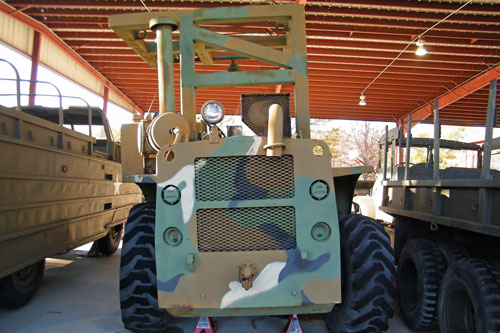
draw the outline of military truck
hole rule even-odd
[[[61,107],[22,106],[20,86],[21,80],[15,67],[9,63],[15,72],[15,79],[4,79],[16,86],[14,94],[17,104],[13,107],[0,107],[0,150],[2,154],[0,165],[0,295],[0,307],[15,308],[26,304],[35,294],[41,283],[46,257],[95,241],[94,249],[105,255],[112,255],[119,246],[124,223],[132,206],[142,201],[142,195],[137,185],[121,182],[120,147],[113,139],[108,122],[101,109],[86,106],[63,109],[61,93],[56,94]],[[3,96],[10,95],[7,91]]]
[[[406,323],[411,329],[421,331],[439,328],[441,332],[498,332],[500,328],[500,314],[497,309],[500,302],[499,246],[500,236],[500,171],[491,168],[492,151],[498,153],[500,146],[500,138],[492,139],[493,128],[498,125],[498,117],[495,105],[497,81],[493,80],[490,85],[489,101],[485,126],[484,144],[471,143],[440,139],[439,104],[434,104],[434,138],[413,138],[411,134],[412,120],[405,124],[408,133],[404,137],[402,129],[389,132],[384,136],[382,174],[384,178],[383,201],[380,209],[395,217],[395,235],[394,244],[398,267],[397,282],[399,306]],[[439,155],[442,149],[468,152],[469,165],[462,167],[444,167]],[[413,158],[419,148],[426,160],[417,162]],[[470,161],[475,161],[474,165],[470,166]]]
[[[122,127],[124,177],[140,186],[147,201],[131,209],[125,229],[120,271],[120,298],[122,319],[127,330],[149,332],[165,330],[170,316],[189,317],[324,313],[327,325],[333,332],[370,331],[385,331],[392,316],[395,296],[393,254],[388,237],[381,226],[372,219],[350,214],[353,191],[358,177],[365,170],[361,167],[332,169],[328,146],[324,141],[310,139],[310,130],[304,7],[300,5],[277,5],[166,11],[110,16],[110,27],[150,65],[158,68],[159,86],[159,114]],[[255,136],[226,136],[217,125],[225,115],[224,105],[212,99],[202,100],[195,98],[201,88],[245,86],[265,86],[288,85],[293,88],[293,103],[287,93],[241,94],[241,111],[243,122],[251,128]],[[174,62],[180,61],[180,107],[177,113],[175,98]],[[237,61],[250,59],[266,64],[255,70],[238,65]],[[224,63],[224,72],[212,63]],[[195,118],[199,106],[202,120]],[[295,129],[291,124],[291,116],[295,116]]]

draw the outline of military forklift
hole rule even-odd
[[[150,65],[158,68],[159,112],[157,116],[136,117],[136,122],[122,126],[122,151],[125,178],[141,186],[146,202],[131,209],[125,229],[120,271],[120,298],[122,319],[126,328],[138,332],[164,331],[171,317],[196,317],[303,314],[322,313],[331,332],[365,332],[386,330],[393,311],[395,292],[394,258],[389,239],[382,226],[370,218],[350,214],[354,188],[359,175],[366,170],[361,167],[332,169],[329,148],[325,142],[310,138],[307,60],[304,6],[291,5],[228,7],[114,15],[109,20],[111,28]],[[292,102],[289,94],[242,94],[240,99],[242,120],[256,136],[226,136],[218,125],[225,115],[225,106],[214,99],[202,100],[196,98],[197,90],[209,87],[293,85]],[[235,62],[250,59],[266,64],[258,70],[242,70]],[[176,111],[174,78],[180,77],[180,112]],[[211,65],[217,62],[229,64],[228,72],[214,71]],[[174,67],[176,62],[180,62],[178,75]],[[199,107],[202,119],[195,117]],[[295,127],[290,123],[295,116]]]

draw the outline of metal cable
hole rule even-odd
[[[146,6],[146,5],[143,0],[140,0],[140,1],[149,13],[150,12],[152,11]]]
[[[474,0],[470,0],[464,4],[448,15],[423,32],[408,43],[404,49],[392,60],[390,64],[385,67],[371,82],[365,87],[361,93],[362,96],[368,88],[390,67],[415,41],[419,39],[428,32],[446,20],[450,17],[455,14],[467,5],[473,1]]]

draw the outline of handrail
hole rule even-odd
[[[39,94],[21,93],[20,96],[33,96],[54,97],[59,97],[62,102],[62,98],[78,99],[82,101],[86,104],[88,111],[89,134],[89,136],[91,136],[92,130],[91,128],[92,124],[92,109],[91,107],[86,100],[80,97],[74,96],[70,96],[62,95],[61,96],[59,91],[59,95],[47,94]],[[62,108],[62,104],[61,102],[59,109],[59,125],[63,126],[64,122],[63,115],[64,109]],[[12,94],[0,94],[0,96],[11,96],[15,94],[10,93]],[[43,81],[38,81],[41,82],[45,82]],[[0,80],[2,80],[1,77]]]
[[[5,59],[0,58],[0,62],[5,62],[14,70],[16,77],[15,79],[9,78],[0,78],[0,81],[16,81],[16,94],[0,94],[0,96],[16,96],[16,109],[21,111],[21,96],[36,96],[55,97],[59,97],[59,109],[58,122],[61,127],[64,123],[64,113],[62,99],[65,98],[69,98],[78,99],[82,101],[87,105],[88,111],[89,135],[90,137],[92,133],[92,110],[90,106],[87,101],[82,98],[74,96],[63,96],[60,91],[58,87],[52,83],[47,81],[35,80],[31,80],[21,79],[18,71],[14,64]],[[32,93],[25,94],[21,92],[21,82],[39,83],[51,85],[57,92],[57,94],[30,94]]]
[[[16,109],[20,110],[21,105],[20,86],[20,81],[21,81],[19,73],[16,67],[10,62],[5,59],[0,58],[0,62],[4,62],[11,66],[11,67],[14,71],[16,76],[16,79],[10,79],[16,81],[16,96],[17,104]]]
[[[62,96],[60,90],[53,83],[46,81],[33,80],[19,79],[19,88],[20,90],[20,82],[28,82],[32,83],[33,82],[51,85],[51,86],[55,88],[57,92],[57,95],[47,94],[32,94],[28,93],[28,94],[23,93],[22,94],[19,89],[15,94],[18,95],[19,102],[20,104],[20,97],[23,96],[38,96],[55,97],[59,97],[59,125],[63,125],[63,115]],[[4,78],[0,78],[0,81],[13,81],[17,79]],[[0,94],[0,96],[9,96],[14,94]],[[20,109],[22,105],[18,104],[18,109]]]

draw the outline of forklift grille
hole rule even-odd
[[[281,157],[270,157],[261,155],[251,156],[205,157],[195,159],[195,180],[196,200],[201,201],[228,201],[274,199],[286,199],[294,197],[294,168],[292,155],[285,155]]]
[[[295,208],[291,206],[284,207],[263,207],[241,208],[216,208],[200,209],[196,211],[197,225],[198,251],[203,252],[255,251],[276,250],[288,250],[296,248],[296,225]]]

